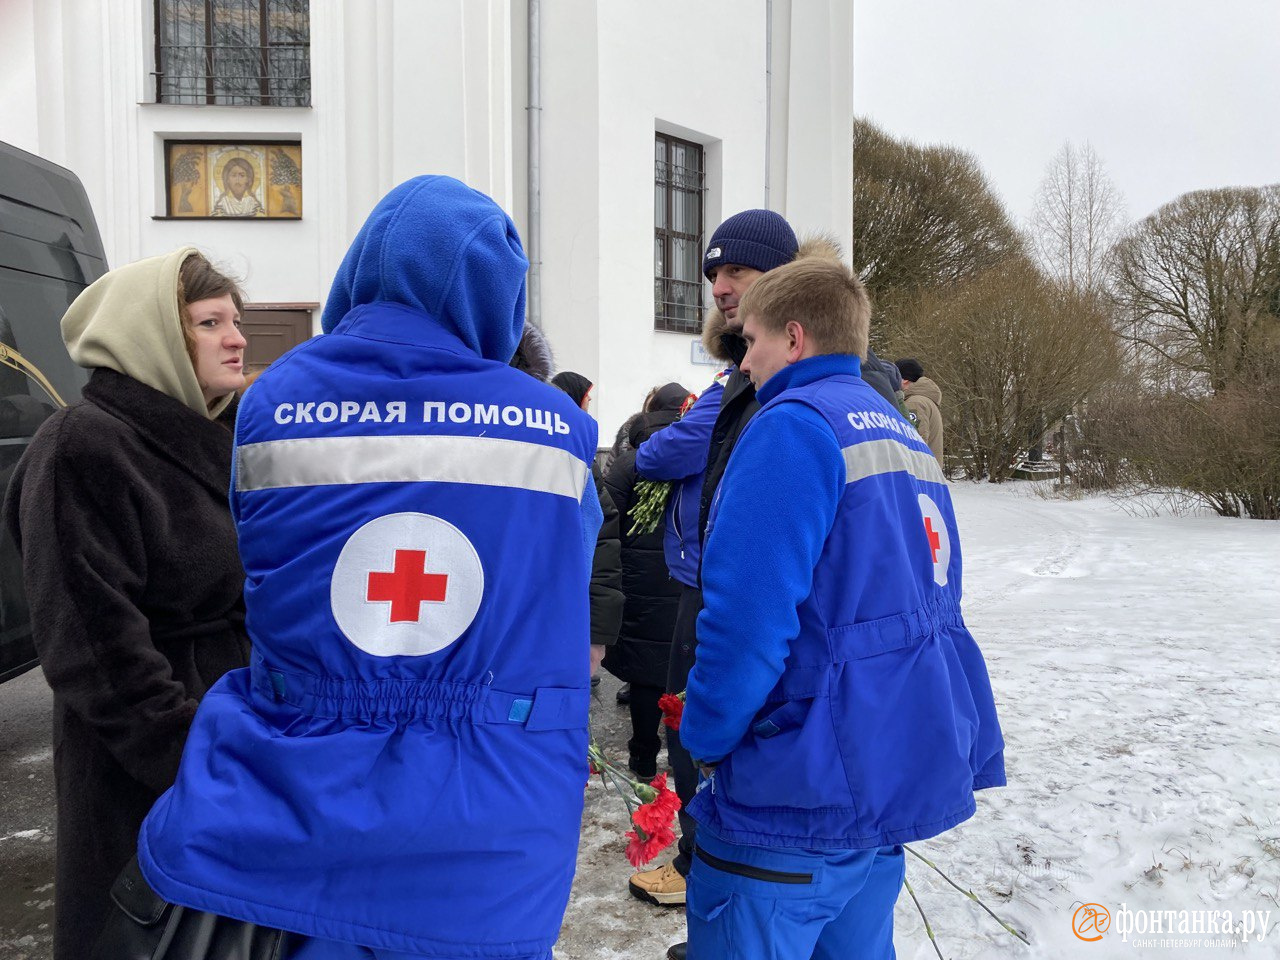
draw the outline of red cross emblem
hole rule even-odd
[[[941,539],[938,533],[934,530],[931,517],[925,516],[924,520],[926,532],[931,551],[931,561],[936,564],[938,561],[938,553],[941,547]]]
[[[414,512],[403,512],[372,518],[350,534],[336,561],[330,583],[330,603],[335,622],[347,640],[362,652],[378,657],[431,655],[460,640],[476,619],[485,595],[485,572],[476,548],[461,530],[440,517]],[[432,606],[423,612],[424,602]]]
[[[441,603],[445,601],[449,576],[426,572],[426,551],[396,549],[392,572],[371,572],[368,577],[367,598],[370,602],[390,602],[390,622],[418,622],[420,618],[420,603],[425,602]]]
[[[934,582],[942,586],[946,586],[952,551],[952,546],[949,531],[945,517],[937,503],[926,494],[920,493],[917,498],[921,512],[924,530],[931,557],[932,575]]]

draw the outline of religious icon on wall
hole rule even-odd
[[[299,144],[280,144],[268,146],[266,151],[269,174],[268,207],[277,216],[301,217],[301,149]]]
[[[210,215],[214,217],[243,217],[266,216],[266,209],[261,199],[263,158],[262,152],[248,146],[236,145],[223,147],[209,147],[210,168],[212,172],[210,187],[211,204]]]
[[[169,215],[174,216],[208,216],[207,191],[201,188],[205,177],[206,154],[203,148],[185,144],[180,146],[169,144]]]
[[[226,218],[300,218],[302,203],[301,145],[295,142],[217,143],[170,142],[166,143],[168,216],[173,217]]]

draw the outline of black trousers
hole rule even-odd
[[[678,731],[666,728],[668,756],[673,775],[675,790],[682,803],[678,816],[681,830],[674,866],[682,875],[687,876],[691,867],[697,823],[687,814],[687,807],[692,800],[698,784],[698,771],[693,759],[680,742]],[[702,594],[701,589],[685,585],[679,599],[670,655],[667,687],[669,692],[678,693],[685,690],[689,674],[695,661],[696,649],[696,620],[702,608]]]
[[[632,729],[632,736],[628,743],[632,770],[650,780],[656,775],[656,760],[662,744],[660,732],[662,725],[662,712],[657,703],[664,691],[661,687],[641,685],[631,682],[629,707]]]

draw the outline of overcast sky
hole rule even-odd
[[[891,133],[925,143],[945,143],[973,152],[1018,221],[1029,215],[1044,168],[1065,140],[1091,143],[1126,200],[1128,217],[1136,220],[1188,190],[1280,182],[1280,0],[924,0],[855,0],[854,104],[857,115],[870,118]]]

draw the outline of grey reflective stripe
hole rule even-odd
[[[517,488],[581,499],[588,476],[588,465],[566,450],[546,445],[497,438],[441,436],[362,436],[294,439],[244,444],[237,448],[236,489],[242,492],[286,487],[391,482],[446,482]]]
[[[872,476],[896,472],[907,472],[922,481],[940,483],[946,482],[940,467],[933,454],[912,449],[897,441],[889,439],[878,439],[855,444],[842,449],[846,467],[846,482],[851,483]]]

